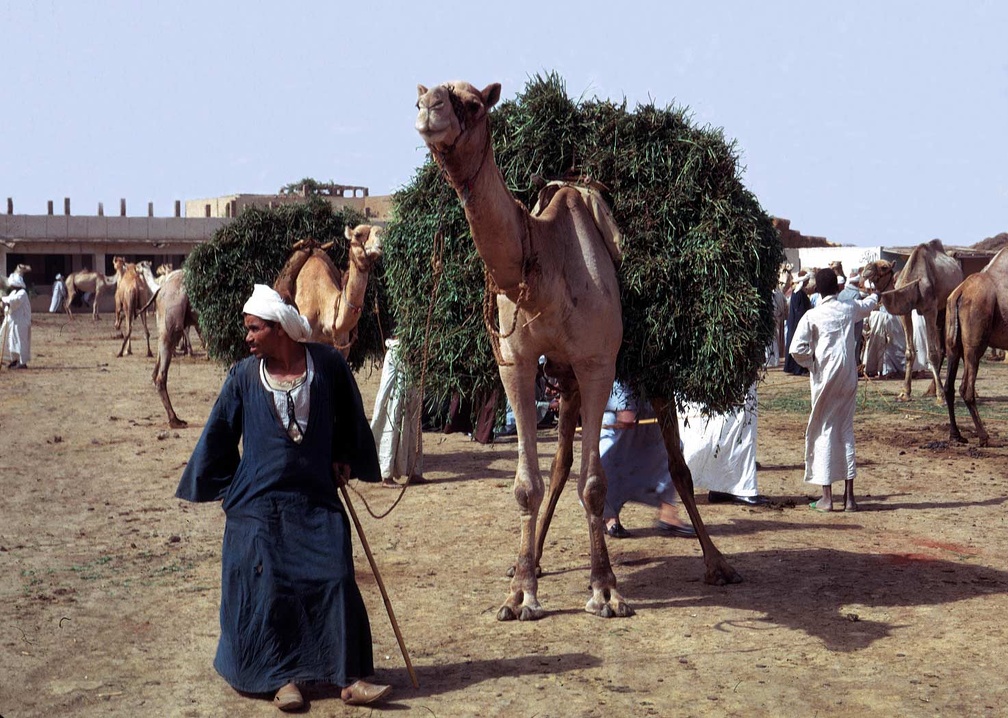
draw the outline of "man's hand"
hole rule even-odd
[[[346,486],[350,477],[350,468],[349,464],[334,462],[332,466],[333,468],[333,477],[334,483],[338,489],[339,488]]]

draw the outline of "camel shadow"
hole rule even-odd
[[[719,587],[701,583],[695,557],[679,556],[660,557],[638,570],[624,573],[619,585],[637,611],[690,607],[717,607],[762,613],[763,617],[721,622],[717,629],[736,632],[789,628],[822,641],[829,650],[843,652],[859,651],[909,626],[863,617],[857,610],[884,613],[889,608],[944,605],[988,595],[1008,593],[1008,573],[991,568],[933,558],[922,554],[868,554],[831,549],[813,548],[788,551],[762,551],[732,555],[732,565],[745,576],[745,582],[737,586]],[[698,578],[683,582],[684,575]]]
[[[420,688],[414,689],[406,668],[383,669],[377,679],[395,686],[391,701],[379,704],[382,711],[411,710],[409,706],[394,702],[397,697],[411,700],[434,697],[439,695],[467,690],[486,680],[507,677],[537,676],[544,677],[596,668],[602,664],[602,658],[585,653],[562,653],[479,660],[469,660],[426,666],[414,666]],[[303,692],[307,700],[337,700],[342,705],[339,687],[326,685],[306,686]]]

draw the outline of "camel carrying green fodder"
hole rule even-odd
[[[274,286],[296,242],[310,238],[321,244],[331,244],[326,251],[335,268],[346,269],[351,262],[352,243],[345,241],[346,227],[357,225],[364,217],[350,208],[335,209],[328,203],[317,198],[304,202],[271,209],[247,208],[232,222],[218,230],[210,241],[196,247],[185,262],[185,287],[199,320],[200,329],[210,356],[221,363],[230,364],[248,355],[242,323],[242,308],[256,283]],[[371,270],[372,279],[364,292],[355,341],[349,348],[348,363],[356,370],[368,360],[380,361],[385,352],[383,332],[391,331],[392,319],[382,294],[381,263]]]
[[[779,237],[765,214],[737,178],[735,156],[718,132],[692,129],[681,111],[643,107],[632,113],[610,103],[571,103],[557,78],[533,81],[522,98],[491,113],[501,94],[497,83],[480,91],[466,82],[419,88],[417,127],[447,183],[428,167],[421,170],[412,188],[397,195],[397,218],[386,242],[390,291],[407,290],[394,300],[407,361],[439,378],[425,384],[436,391],[458,388],[466,377],[483,390],[492,383],[491,354],[478,352],[483,327],[469,321],[480,306],[501,380],[516,413],[519,448],[515,493],[520,509],[522,535],[509,596],[497,615],[500,620],[539,618],[543,613],[537,598],[537,568],[553,508],[570,471],[574,430],[578,414],[583,425],[579,496],[588,516],[591,537],[591,597],[585,609],[600,616],[625,616],[633,613],[617,591],[600,529],[606,485],[597,457],[602,412],[615,374],[656,406],[673,479],[702,545],[709,583],[741,580],[712,544],[696,509],[690,476],[678,440],[675,401],[693,400],[717,412],[741,403],[760,370],[773,332],[773,294],[782,253]],[[530,405],[538,355],[546,355],[545,373],[558,382],[560,398],[559,438],[546,509],[538,514],[543,495]],[[539,193],[542,209],[529,210],[532,188],[521,183],[532,176],[589,178],[594,187],[608,189],[617,228],[603,200],[569,185]],[[431,254],[432,275],[412,274],[426,245]]]

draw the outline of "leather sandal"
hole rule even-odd
[[[274,698],[274,703],[279,710],[287,712],[298,711],[304,707],[304,700],[302,695],[295,683],[290,682],[279,689]]]
[[[346,687],[341,692],[341,697],[344,703],[351,705],[363,705],[372,703],[378,701],[386,696],[391,690],[391,686],[387,685],[372,684],[362,680],[358,680]]]

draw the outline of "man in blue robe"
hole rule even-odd
[[[246,693],[275,693],[274,702],[282,710],[299,710],[305,704],[298,685],[326,683],[341,687],[341,698],[349,704],[371,703],[385,696],[391,688],[363,681],[373,673],[372,641],[367,613],[354,577],[349,521],[336,490],[351,476],[367,481],[380,481],[376,450],[355,381],[341,354],[330,346],[304,343],[311,332],[307,320],[266,285],[258,285],[243,309],[247,343],[252,355],[231,368],[177,489],[176,496],[189,501],[221,501],[226,517],[222,551],[221,632],[214,667],[233,688]]]

